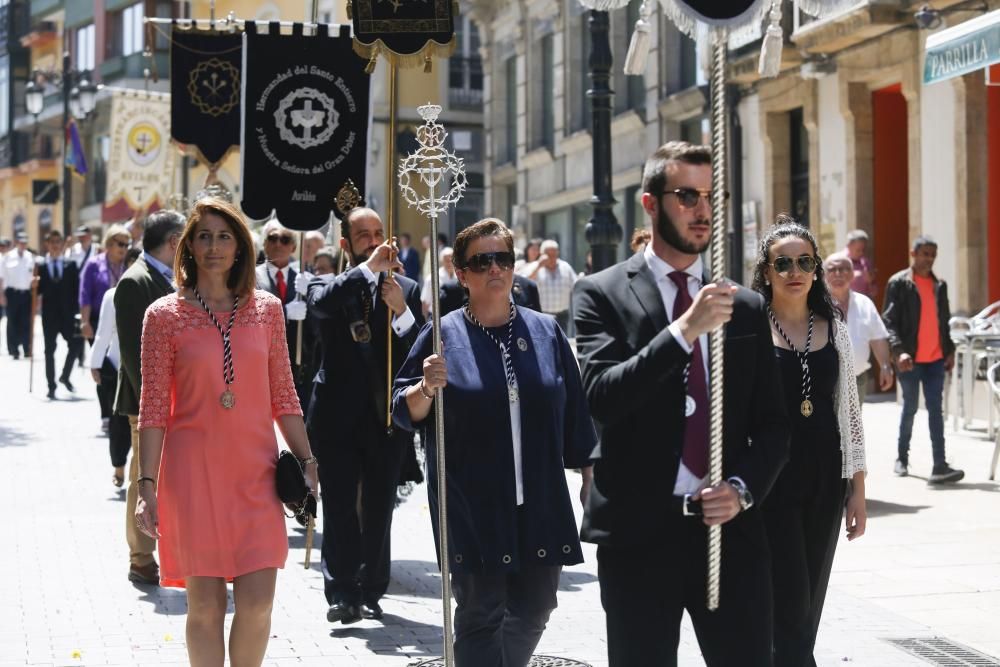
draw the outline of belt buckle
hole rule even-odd
[[[682,504],[682,512],[683,516],[698,516],[701,514],[698,512],[694,512],[689,509],[689,504],[692,498],[692,494],[684,494]]]

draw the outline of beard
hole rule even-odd
[[[660,236],[668,245],[685,254],[692,255],[702,254],[707,248],[711,241],[711,232],[709,238],[704,243],[699,245],[685,240],[681,235],[675,224],[666,212],[660,207],[656,223],[657,231]],[[710,225],[710,221],[699,219],[698,222],[703,224]]]

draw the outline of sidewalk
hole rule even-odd
[[[42,356],[36,360],[34,394],[27,394],[28,362],[2,355],[0,363],[0,513],[5,538],[0,557],[0,665],[141,665],[186,664],[183,591],[135,586],[126,580],[127,558],[123,535],[124,493],[112,487],[107,440],[100,433],[94,386],[87,372],[75,371],[76,397],[59,388],[57,402],[46,401]],[[993,444],[973,436],[948,433],[948,460],[967,471],[965,482],[949,488],[929,488],[923,479],[931,468],[925,413],[917,417],[909,479],[892,476],[898,408],[890,403],[865,405],[870,465],[868,534],[855,544],[841,541],[817,647],[817,661],[824,667],[848,663],[873,667],[928,664],[883,640],[943,636],[993,656],[1000,654],[1000,486],[985,479]],[[440,655],[440,597],[425,489],[421,487],[397,510],[393,532],[393,581],[384,603],[385,623],[366,621],[350,626],[327,624],[316,548],[311,570],[303,569],[304,533],[289,522],[291,550],[286,568],[280,572],[266,665],[353,665],[399,667]],[[604,626],[593,547],[585,546],[585,564],[564,571],[559,602],[537,652],[607,667]],[[692,630],[686,625],[680,650],[682,665],[702,665]],[[580,476],[568,474],[574,495]]]

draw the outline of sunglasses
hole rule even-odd
[[[130,242],[116,240],[112,242],[120,248],[128,249],[131,246]]]
[[[786,256],[779,256],[770,265],[780,276],[785,277],[795,264],[801,272],[808,274],[812,274],[816,271],[818,264],[816,259],[810,255],[802,255],[794,259]]]
[[[292,236],[288,235],[270,234],[272,235],[268,235],[266,240],[271,243],[280,243],[283,245],[290,245],[294,242]]]
[[[667,191],[662,194],[667,195],[672,194],[678,198],[678,202],[682,208],[689,209],[695,208],[703,197],[711,206],[711,201],[712,191],[707,189],[683,188],[676,189]],[[724,192],[724,198],[728,200],[730,193]]]
[[[464,268],[475,273],[482,273],[489,270],[492,264],[496,263],[497,267],[502,271],[512,270],[514,266],[515,260],[514,254],[510,252],[491,252],[487,253],[479,253],[468,258]]]

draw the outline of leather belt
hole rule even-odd
[[[672,513],[679,514],[683,516],[702,516],[702,506],[700,500],[692,500],[692,494],[686,494],[682,496],[675,495],[671,497],[670,508]]]

